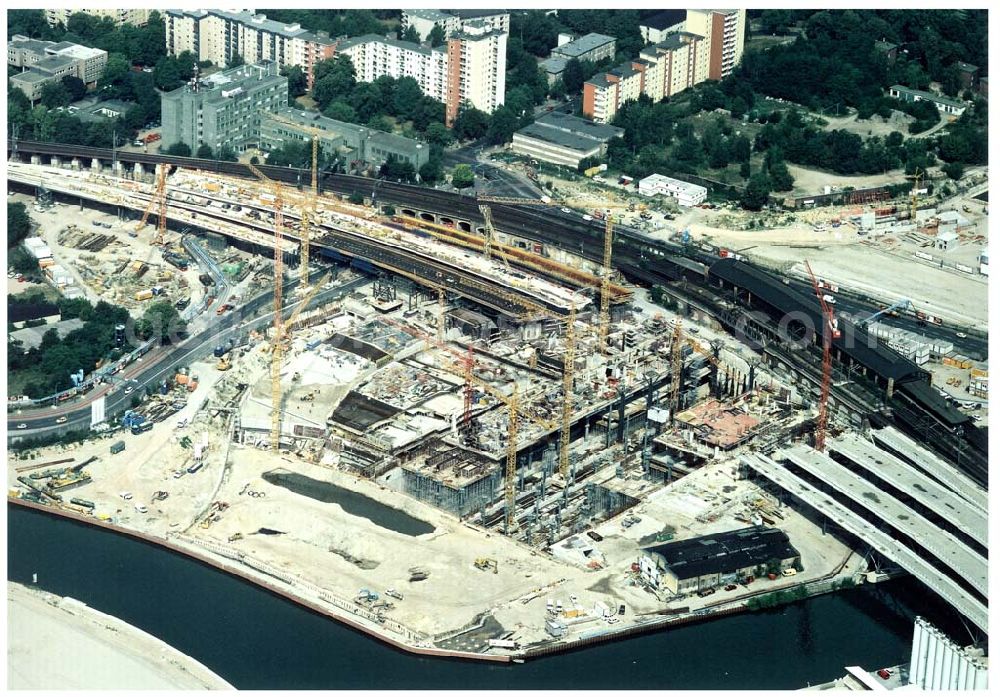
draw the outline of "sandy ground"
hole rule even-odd
[[[8,689],[95,690],[125,689],[136,690],[162,689],[205,690],[233,689],[230,685],[199,663],[152,636],[118,619],[94,610],[75,600],[8,583]]]
[[[831,173],[809,169],[789,163],[788,168],[795,181],[794,192],[801,194],[818,193],[822,192],[824,186],[846,187],[850,186],[856,188],[906,182],[903,169],[892,170],[885,174],[876,174],[864,176],[842,176]]]

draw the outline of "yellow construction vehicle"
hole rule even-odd
[[[484,571],[492,568],[494,574],[498,574],[498,564],[495,559],[487,558],[477,558],[474,563],[476,568]]]
[[[232,366],[228,356],[221,357],[216,366],[217,371],[228,371]]]

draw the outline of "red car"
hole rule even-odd
[[[877,671],[878,676],[886,680],[894,673],[891,669],[884,668]]]

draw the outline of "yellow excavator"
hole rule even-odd
[[[229,358],[228,354],[220,358],[215,368],[220,371],[228,371],[232,367]]]
[[[477,569],[484,570],[492,569],[494,574],[498,574],[498,565],[496,559],[484,558],[477,558],[474,563]]]

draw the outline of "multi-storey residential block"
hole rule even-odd
[[[684,30],[685,10],[664,10],[640,22],[639,29],[645,43],[658,43],[665,40],[670,34]]]
[[[77,13],[82,13],[98,17],[107,17],[113,19],[118,26],[127,25],[142,26],[148,23],[151,8],[111,9],[87,9],[67,8],[45,9],[47,23],[52,27],[60,23],[67,27],[70,15]]]
[[[267,19],[266,15],[248,12],[230,12],[215,10],[167,10],[164,15],[166,34],[166,47],[169,55],[176,55],[189,50],[201,61],[209,61],[222,67],[239,55],[247,64],[270,60],[281,66],[300,66],[306,74],[308,87],[312,87],[315,64],[324,59],[333,57],[335,53],[335,41],[322,32],[315,33],[305,30],[298,24],[287,24]]]
[[[642,49],[638,58],[625,63],[606,73],[595,76],[583,85],[583,114],[599,122],[608,124],[624,103],[644,93],[656,102],[709,79],[722,79],[730,75],[742,56],[744,34],[745,10],[688,10],[683,31],[673,24],[663,40]],[[650,32],[650,36],[661,34]]]
[[[261,116],[266,112],[288,106],[288,79],[278,74],[278,65],[272,61],[255,65],[245,65],[200,79],[196,76],[191,82],[161,97],[162,117],[162,139],[164,148],[180,142],[187,144],[194,152],[201,144],[208,144],[217,154],[225,147],[237,152],[260,143]]]
[[[407,76],[416,79],[424,94],[445,103],[447,123],[451,124],[463,102],[489,113],[504,103],[507,34],[486,23],[469,20],[462,29],[450,36],[445,46],[439,49],[371,34],[339,42],[336,51],[351,57],[358,81],[371,82],[384,75],[396,78]]]
[[[448,61],[447,76],[446,122],[449,126],[457,115],[461,104],[466,103],[490,114],[504,103],[505,87],[507,33],[482,22],[468,22],[462,31],[449,37],[447,44]]]
[[[491,28],[503,32],[509,32],[510,13],[502,10],[483,10],[467,9],[445,10],[423,9],[406,9],[402,11],[401,26],[405,29],[411,26],[415,29],[422,40],[426,40],[435,26],[440,26],[446,37],[463,29],[468,22],[476,21],[484,23]]]
[[[278,149],[291,140],[311,144],[313,132],[320,131],[319,146],[327,155],[334,156],[351,165],[363,164],[378,167],[391,158],[410,163],[417,170],[428,161],[430,148],[426,143],[401,136],[331,119],[314,112],[306,112],[283,106],[261,115],[260,147],[267,150]]]
[[[570,34],[560,34],[558,38],[559,43],[550,53],[550,57],[562,58],[566,60],[575,59],[581,62],[585,61],[596,62],[608,58],[614,58],[616,49],[616,38],[596,33],[590,33],[575,39]]]
[[[395,78],[410,77],[416,80],[424,94],[442,102],[447,101],[447,67],[448,53],[442,48],[432,49],[426,46],[370,34],[338,42],[337,52],[349,56],[354,66],[357,81],[371,82],[384,75]]]
[[[730,75],[743,55],[746,18],[746,9],[720,10],[699,9],[687,11],[685,22],[685,31],[704,36],[708,44],[708,79],[720,80]]]
[[[67,76],[77,77],[90,87],[95,86],[107,63],[107,52],[99,49],[91,48],[68,42],[54,42],[33,40],[21,35],[15,35],[8,43],[8,65],[24,68],[24,71],[9,78],[11,87],[21,89],[30,100],[34,101],[40,97],[42,88],[46,83],[58,81]]]

